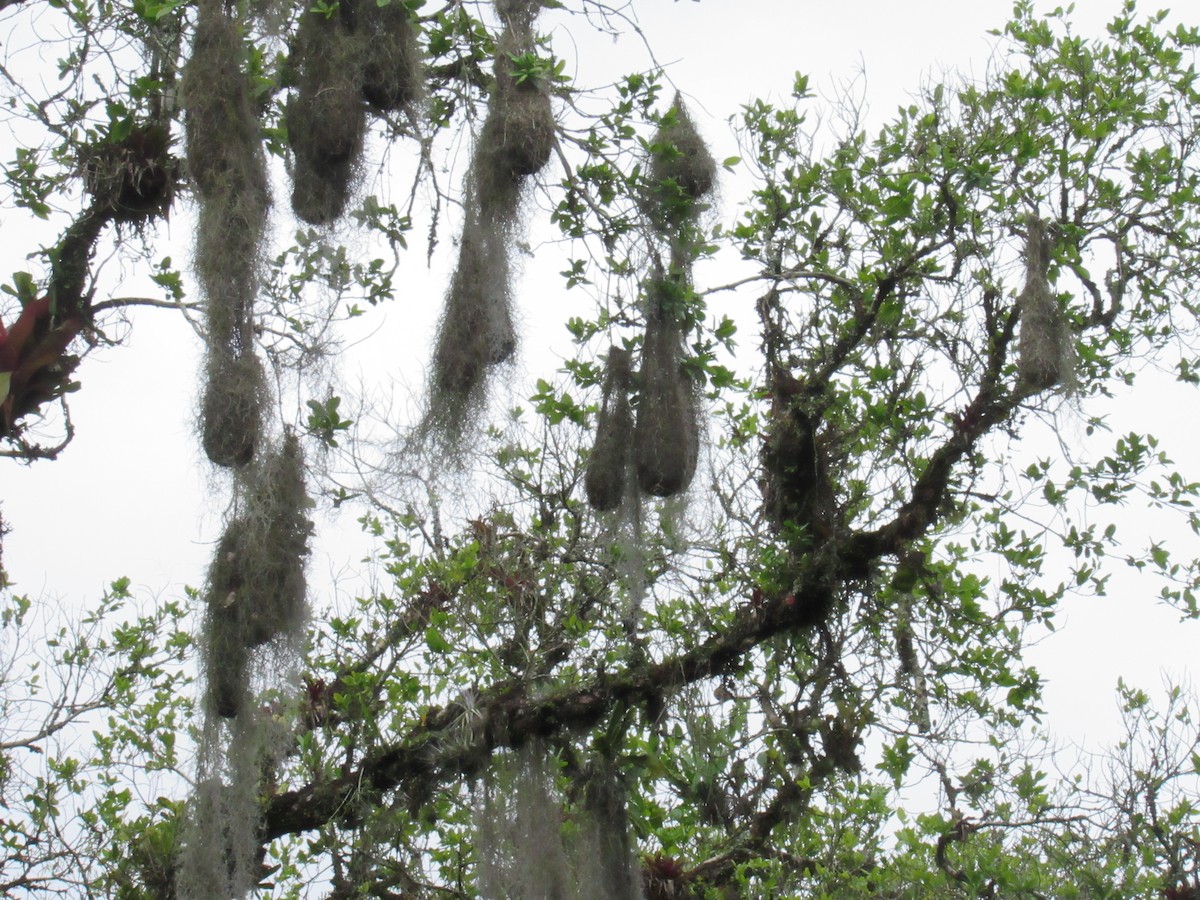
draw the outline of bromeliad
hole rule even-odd
[[[27,302],[10,329],[0,320],[0,438],[14,435],[16,421],[69,389],[67,378],[79,360],[64,353],[83,325],[79,318],[68,319],[55,326],[51,325],[51,298],[45,297]]]

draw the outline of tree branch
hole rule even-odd
[[[261,835],[265,841],[321,827],[355,806],[347,801],[361,793],[380,794],[409,785],[418,796],[428,784],[476,772],[497,747],[518,747],[533,739],[583,730],[594,725],[618,705],[655,710],[683,686],[738,668],[749,651],[776,635],[801,632],[824,620],[835,603],[839,585],[847,579],[866,577],[874,560],[896,552],[936,523],[954,468],[984,434],[1009,418],[1029,392],[1003,392],[1000,378],[1015,331],[1016,315],[1010,315],[994,337],[978,395],[958,417],[953,433],[932,455],[911,496],[889,523],[873,531],[856,533],[841,543],[832,538],[812,550],[805,559],[805,571],[792,594],[760,603],[747,603],[736,612],[732,625],[685,653],[619,673],[598,675],[587,684],[537,698],[526,697],[522,683],[505,681],[482,693],[470,711],[458,703],[432,711],[401,741],[367,756],[355,770],[333,781],[310,785],[270,798]],[[769,829],[770,816],[760,826]]]
[[[955,419],[955,428],[951,435],[931,456],[924,471],[915,484],[909,501],[902,506],[891,521],[878,529],[853,535],[843,550],[843,555],[854,571],[862,572],[872,560],[899,553],[905,544],[921,536],[937,521],[939,509],[946,497],[955,465],[971,452],[980,438],[998,425],[1008,420],[1024,400],[1037,391],[1019,389],[1009,392],[1003,390],[1001,375],[1015,331],[1017,317],[1015,312],[1007,317],[992,341],[987,364],[979,389],[972,401]]]
[[[824,619],[835,600],[835,592],[819,568],[815,568],[803,593],[790,594],[771,603],[746,604],[736,612],[733,624],[692,650],[621,673],[598,675],[583,686],[566,688],[552,695],[535,698],[525,696],[523,684],[503,682],[482,693],[471,711],[459,704],[431,711],[401,742],[379,750],[365,758],[354,771],[332,781],[310,785],[272,797],[266,811],[262,837],[265,841],[318,828],[342,816],[354,805],[347,802],[359,793],[379,794],[407,785],[415,787],[476,772],[496,747],[519,747],[533,739],[577,731],[593,726],[616,706],[647,708],[651,713],[683,686],[738,668],[749,651],[771,637],[788,632],[799,632]]]
[[[92,314],[112,309],[124,308],[137,306],[177,310],[198,310],[201,304],[142,297],[122,297],[114,298],[90,305]]]
[[[94,202],[68,228],[57,246],[48,252],[51,263],[51,272],[47,292],[54,300],[54,323],[73,317],[90,319],[90,291],[85,289],[96,244],[104,228],[114,218],[114,210]]]

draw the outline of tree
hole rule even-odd
[[[4,71],[12,109],[30,136],[9,166],[9,204],[65,226],[30,272],[13,275],[0,334],[0,425],[9,455],[29,461],[62,453],[73,431],[64,406],[116,316],[133,305],[166,306],[194,319],[207,351],[199,389],[200,442],[233,498],[205,583],[187,599],[117,622],[130,594],[121,580],[81,625],[52,632],[45,660],[8,653],[3,790],[20,811],[3,822],[5,887],[137,896],[306,895],[316,882],[336,896],[1196,896],[1196,739],[1189,699],[1175,690],[1163,715],[1132,687],[1123,694],[1131,731],[1111,771],[1054,783],[1034,737],[1041,684],[1022,652],[1071,591],[1100,591],[1123,557],[1161,581],[1163,601],[1196,618],[1197,565],[1156,540],[1145,554],[1125,548],[1117,509],[1148,501],[1199,528],[1191,483],[1146,435],[1122,434],[1096,459],[1063,443],[1052,457],[1022,457],[1030,432],[1067,411],[1103,435],[1091,403],[1154,365],[1197,384],[1193,284],[1199,279],[1197,30],[1125,7],[1101,41],[1075,37],[1065,19],[1017,2],[987,79],[928,85],[879,132],[817,127],[807,78],[797,75],[787,102],[750,101],[737,122],[746,195],[713,202],[718,166],[662,70],[630,74],[606,91],[572,83],[541,27],[553,15],[614,30],[634,27],[621,10],[592,0],[361,4],[137,3],[133,6],[4,3],[10,30],[45,15],[62,34],[59,83]],[[422,414],[379,452],[341,394],[313,398],[311,377],[340,323],[392,300],[410,234],[429,228],[431,252],[454,208],[458,240]],[[568,320],[574,355],[513,410],[491,390],[516,348],[513,258],[537,206],[562,234],[564,292],[588,298],[590,313]],[[303,562],[312,539],[310,495],[357,507],[379,550],[370,563],[375,585],[347,616],[307,615]],[[411,197],[399,207],[371,197],[363,147],[385,145],[414,165]],[[115,251],[150,275],[160,297],[112,295],[99,260]],[[194,278],[161,253],[168,212],[195,229]],[[939,786],[936,809],[909,818],[893,792],[930,772]],[[31,600],[9,595],[4,636],[18,642],[33,629]],[[476,132],[461,184],[445,184],[441,157]],[[270,245],[288,195],[300,228],[285,251]],[[338,239],[350,224],[386,257],[362,261]],[[47,444],[32,427],[40,415],[63,430]],[[338,452],[362,475],[336,478]]]

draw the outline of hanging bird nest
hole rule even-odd
[[[198,218],[194,267],[204,293],[208,356],[200,412],[200,428],[203,448],[212,463],[227,467],[241,467],[250,462],[259,437],[266,387],[264,372],[254,352],[254,305],[259,280],[261,246],[266,226],[266,210],[261,197],[253,193],[237,196],[219,191],[203,201]]]
[[[328,170],[323,174],[307,160],[297,156],[294,162],[291,201],[292,209],[297,218],[311,225],[328,225],[338,220],[345,210],[353,189],[354,175],[351,167],[341,167],[335,170]]]
[[[476,223],[468,222],[464,229],[458,265],[451,281],[433,360],[434,386],[437,391],[460,397],[467,395],[480,384],[485,368],[510,360],[515,350],[516,337],[512,317],[508,252],[503,236],[491,234]]]
[[[214,0],[201,2],[196,35],[182,81],[188,171],[201,200],[196,232],[194,266],[204,296],[208,352],[200,414],[201,441],[208,458],[218,466],[244,467],[253,457],[260,430],[265,381],[261,367],[253,352],[253,308],[258,288],[270,198],[267,173],[245,60],[245,49],[236,24]]]
[[[207,339],[210,346],[236,353],[250,351],[254,342],[254,307],[261,276],[263,245],[267,227],[267,209],[262,197],[252,193],[239,195],[222,193],[204,201],[201,206],[197,222],[194,267],[204,295]]]
[[[1073,334],[1064,309],[1048,280],[1054,241],[1052,230],[1038,217],[1029,217],[1026,247],[1026,282],[1017,299],[1020,316],[1020,336],[1018,350],[1018,368],[1021,382],[1040,391],[1061,385],[1069,388],[1073,385],[1075,362]]]
[[[459,261],[448,290],[443,317],[439,325],[431,366],[428,408],[418,432],[433,441],[442,459],[461,464],[465,437],[470,434],[488,403],[489,370],[510,360],[515,352],[516,334],[513,318],[508,249],[505,236],[480,225],[477,219],[467,219],[461,243]]]
[[[640,873],[630,828],[627,799],[628,790],[624,780],[611,761],[605,761],[591,766],[583,793],[581,831],[574,855],[576,873],[582,896],[610,898],[641,898]]]
[[[717,171],[716,163],[688,113],[680,95],[676,94],[672,107],[664,117],[650,144],[651,155],[646,171],[646,183],[641,204],[653,227],[660,233],[677,230],[694,223],[704,208],[702,201],[712,193],[716,185]]]
[[[328,16],[321,12],[307,12],[301,17],[291,63],[298,83],[284,110],[288,139],[294,154],[292,206],[297,216],[313,225],[328,224],[341,216],[355,185],[367,127],[366,110],[362,94],[364,61],[360,43],[356,41],[343,20],[345,13]]]
[[[598,511],[610,511],[620,506],[626,490],[630,452],[634,432],[633,415],[629,399],[632,377],[630,351],[624,348],[613,346],[608,353],[602,404],[597,420],[595,440],[585,476],[585,489],[589,504]]]
[[[205,645],[208,656],[208,676],[214,708],[224,718],[237,714],[231,698],[242,696],[248,651],[285,636],[294,638],[302,628],[307,612],[304,568],[312,526],[306,514],[310,504],[305,487],[302,455],[297,437],[288,434],[281,449],[270,456],[250,478],[241,514],[229,522],[221,538],[208,571],[206,595]],[[234,674],[219,671],[227,662]]]
[[[519,82],[513,57],[534,51],[532,36],[510,28],[499,39],[494,69],[495,84],[487,115],[480,134],[473,162],[473,185],[481,210],[488,216],[493,209],[501,219],[515,216],[520,187],[524,180],[542,170],[553,155],[556,131],[548,80],[542,77],[531,77]]]
[[[634,447],[638,483],[643,492],[658,497],[672,497],[687,489],[695,473],[699,448],[699,421],[694,385],[682,367],[683,339],[679,323],[683,304],[681,293],[687,286],[675,277],[667,279],[661,273],[651,280],[646,301],[646,326],[641,359],[639,393],[634,432]]]
[[[458,264],[450,284],[433,354],[429,408],[418,432],[434,438],[454,458],[462,446],[462,439],[485,406],[488,369],[512,359],[517,342],[513,318],[510,249],[520,206],[521,182],[546,164],[554,147],[555,127],[547,84],[536,78],[519,84],[511,56],[534,47],[531,23],[540,3],[497,4],[507,25],[498,42],[495,85],[467,179],[466,214],[460,245]]]
[[[548,162],[553,152],[555,136],[555,123],[549,94],[544,89],[519,87],[508,94],[498,92],[497,103],[487,116],[479,138],[477,181],[480,203],[485,208],[501,207],[511,202],[523,180],[539,172]]]
[[[399,0],[393,0],[382,6],[375,0],[354,0],[352,5],[353,27],[355,42],[361,55],[363,97],[372,108],[380,112],[399,110],[413,106],[421,95],[423,87],[423,63],[417,38],[417,31],[404,4]]]
[[[260,438],[266,394],[265,376],[260,362],[252,350],[236,354],[218,350],[210,353],[206,373],[206,381],[201,405],[200,426],[203,450],[213,464],[228,468],[242,468],[251,462]]]
[[[770,385],[771,405],[769,420],[760,455],[763,473],[761,485],[764,499],[763,509],[768,522],[777,535],[790,527],[805,527],[811,531],[832,507],[832,491],[817,434],[818,422],[804,410],[804,385],[785,370],[774,367]]]
[[[269,202],[269,182],[253,97],[253,86],[245,68],[246,52],[237,24],[225,13],[219,0],[204,0],[199,6],[199,15],[190,58],[184,69],[181,84],[181,96],[184,112],[187,169],[193,185],[202,198],[220,197],[226,202],[265,209]]]

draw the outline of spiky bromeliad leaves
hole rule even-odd
[[[171,134],[166,124],[133,124],[120,140],[106,140],[88,148],[84,161],[84,172],[88,191],[100,207],[110,213],[117,222],[144,222],[148,219],[166,215],[173,198],[177,176],[176,167],[170,156]]]
[[[82,321],[73,318],[51,327],[51,299],[44,297],[26,302],[13,325],[8,328],[0,320],[0,437],[13,437],[18,431],[18,420],[70,389],[69,376],[78,361],[65,351],[82,327]]]

